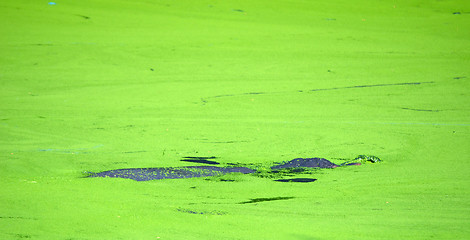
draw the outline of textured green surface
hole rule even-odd
[[[61,0],[50,6],[48,1],[2,0],[0,8],[0,239],[385,239],[470,239],[470,159],[470,4],[466,1],[311,1],[301,0],[265,1]],[[235,182],[220,182],[218,177],[140,182],[123,179],[83,179],[84,172],[136,167],[175,167],[189,164],[178,160],[185,156],[217,156],[220,163],[232,162],[270,164],[298,157],[323,157],[336,162],[354,158],[359,154],[376,155],[385,161],[378,164],[318,171],[313,177],[319,180],[312,183],[283,183],[248,175],[227,176]]]

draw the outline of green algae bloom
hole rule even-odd
[[[252,239],[389,240],[470,239],[470,93],[470,0],[101,0],[64,0],[51,2],[35,0],[0,0],[0,239],[68,240],[121,239]],[[236,163],[260,171],[258,175],[233,173],[225,175],[199,170],[183,172],[183,176],[203,176],[157,181],[137,181],[119,178],[83,178],[83,171],[98,173],[112,169],[163,168],[161,175],[170,176],[190,163],[179,161],[186,156],[216,156],[220,166]],[[289,169],[273,171],[272,164],[297,157],[322,157],[338,164],[348,161],[364,165],[331,169],[313,169],[306,173],[291,173]]]

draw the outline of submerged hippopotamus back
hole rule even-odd
[[[95,173],[89,177],[104,177],[123,178],[132,179],[138,181],[145,181],[163,179],[172,179],[187,178],[202,177],[215,176],[230,173],[241,173],[246,174],[256,172],[253,170],[248,168],[240,167],[227,168],[211,166],[187,166],[189,167],[175,168],[142,168],[120,169],[113,170]]]
[[[221,175],[231,173],[237,173],[248,174],[257,172],[257,170],[245,167],[226,167],[204,166],[186,166],[188,167],[152,168],[141,168],[119,169],[95,173],[90,174],[88,177],[100,177],[123,178],[132,179],[138,181],[145,181],[161,179],[173,179],[184,178],[205,177]],[[360,163],[353,163],[337,165],[324,158],[297,158],[281,164],[270,167],[272,170],[290,168],[334,168],[346,165],[360,165]]]
[[[326,159],[322,158],[297,158],[282,164],[271,167],[271,169],[292,168],[306,167],[307,168],[335,168],[339,166],[333,163]]]

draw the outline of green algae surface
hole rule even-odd
[[[465,239],[470,238],[470,146],[470,4],[466,1],[451,0],[445,1],[307,1],[303,0],[261,1],[71,0],[48,1],[4,0],[0,5],[0,239]],[[180,160],[186,157],[216,157],[220,163],[257,164],[266,166],[300,157],[322,157],[339,164],[363,154],[378,156],[382,162],[322,170],[298,176],[319,179],[311,183],[276,182],[269,178],[252,175],[231,174],[226,176],[139,182],[127,179],[105,178],[83,178],[89,173],[121,168],[174,167],[194,165]]]

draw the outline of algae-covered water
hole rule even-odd
[[[324,1],[289,0],[277,1],[101,0],[59,1],[2,0],[0,8],[0,239],[466,239],[470,238],[470,95],[470,3],[466,1],[348,1],[344,0]],[[277,182],[270,178],[251,174],[140,182],[116,178],[83,178],[90,173],[122,168],[177,167],[199,164],[181,161],[186,157],[213,157],[223,165],[228,163],[270,165],[295,158],[322,157],[339,164],[360,154],[374,155],[384,160],[380,163],[320,170],[297,176],[319,179],[310,183]]]

